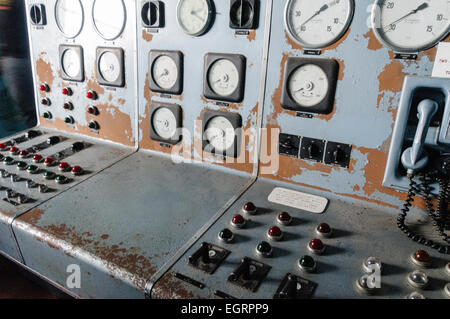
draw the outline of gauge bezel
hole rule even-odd
[[[77,37],[82,31],[84,26],[85,18],[85,14],[83,5],[81,1],[82,0],[78,0],[79,4],[81,7],[82,15],[81,20],[81,24],[80,28],[77,33],[73,36],[70,36],[63,32],[61,27],[59,21],[57,13],[57,6],[60,0],[55,1],[54,10],[55,21],[58,29],[65,38],[69,39],[73,39]]]
[[[242,128],[242,117],[237,113],[218,111],[211,110],[207,110],[203,112],[202,123],[202,146],[203,151],[222,156],[227,157],[232,157],[236,158],[239,157],[240,150],[241,146],[241,134],[240,130],[235,131]],[[209,121],[216,117],[221,116],[227,119],[231,123],[234,128],[235,132],[236,132],[234,142],[232,146],[223,152],[218,152],[214,149],[206,149],[210,143],[206,138],[206,134],[205,134]]]
[[[308,113],[327,114],[331,113],[334,107],[334,103],[339,70],[339,63],[333,59],[323,59],[305,58],[289,57],[284,66],[283,88],[282,90],[281,101],[280,101],[282,108],[289,110]],[[291,97],[291,93],[289,91],[289,82],[292,75],[299,68],[308,64],[312,64],[317,66],[323,70],[327,77],[329,87],[326,96],[316,105],[307,107],[300,105]]]
[[[84,80],[84,62],[83,49],[81,46],[75,45],[60,45],[59,48],[59,57],[61,74],[61,78],[65,80],[79,82],[83,82]],[[77,76],[73,77],[69,76],[65,71],[63,65],[63,61],[64,55],[68,50],[72,50],[76,52],[78,55],[80,59],[80,70]]]
[[[101,47],[96,48],[96,77],[99,84],[107,86],[118,87],[124,87],[125,83],[124,58],[124,50],[121,48]],[[115,82],[110,82],[103,78],[101,74],[100,67],[101,58],[105,52],[110,52],[116,56],[119,62],[121,67],[120,74]]]
[[[179,134],[175,134],[176,138],[172,139],[165,139],[158,134],[157,135],[156,131],[153,126],[153,118],[157,110],[164,108],[169,110],[174,116],[177,122],[177,128],[180,129],[182,128],[182,116],[183,112],[180,105],[163,103],[153,103],[149,105],[149,112],[150,116],[149,121],[149,135],[152,140],[173,145],[178,144],[182,139],[181,130]]]
[[[293,1],[297,0],[288,0],[284,9],[284,28],[287,32],[292,40],[298,44],[302,47],[306,49],[311,49],[316,50],[325,48],[339,41],[345,34],[348,30],[351,24],[352,24],[353,18],[355,14],[355,0],[349,0],[350,10],[349,14],[345,23],[344,27],[341,32],[337,35],[332,40],[316,46],[312,46],[308,44],[297,38],[293,32],[292,32],[288,22],[289,20],[288,13],[289,15],[289,8]]]
[[[183,90],[184,76],[183,72],[184,66],[183,62],[184,58],[182,52],[178,51],[156,50],[151,50],[149,54],[149,87],[151,91],[159,93],[172,94],[178,95],[182,94]],[[177,66],[178,73],[178,77],[176,82],[172,88],[168,89],[164,89],[159,86],[153,77],[153,70],[154,64],[158,58],[164,55],[170,57],[174,61]]]
[[[289,8],[292,2],[297,0],[288,0],[285,6],[284,13],[284,23],[285,29],[288,33],[289,37],[295,42],[301,46],[306,49],[322,49],[327,47],[339,41],[345,34],[348,30],[353,20],[354,15],[355,11],[355,4],[354,0],[345,0],[349,1],[350,9],[349,15],[347,16],[347,20],[342,31],[331,40],[321,45],[312,46],[302,41],[292,32],[288,22],[289,20],[288,13],[289,15]]]
[[[92,5],[92,11],[91,9],[92,15],[92,22],[94,29],[99,36],[105,40],[110,41],[112,41],[116,39],[121,36],[125,29],[127,22],[127,13],[126,6],[123,0],[117,0],[121,2],[123,8],[124,14],[124,21],[122,27],[120,31],[116,36],[109,38],[105,37],[99,30],[96,24],[95,19],[94,9],[96,4],[97,0],[94,0],[93,4]]]
[[[215,13],[214,6],[212,0],[205,0],[207,4],[208,8],[208,17],[206,22],[203,28],[199,31],[194,33],[190,33],[183,25],[180,21],[180,13],[179,15],[181,5],[183,1],[188,1],[186,0],[178,0],[176,16],[177,22],[179,26],[183,31],[186,34],[193,37],[197,37],[202,35],[206,33],[212,25],[214,13]]]
[[[372,8],[371,15],[371,28],[373,31],[377,40],[384,46],[389,49],[390,49],[394,52],[401,53],[417,53],[431,48],[436,46],[439,42],[446,38],[450,33],[450,23],[448,29],[435,41],[433,41],[426,45],[420,47],[414,48],[403,48],[399,47],[394,44],[389,42],[389,41],[384,39],[379,30],[383,28],[376,28],[376,23],[379,19],[381,12],[379,8],[380,4],[383,0],[376,0]]]
[[[234,54],[206,53],[204,60],[203,90],[204,97],[208,99],[229,102],[233,102],[238,103],[243,101],[245,92],[246,70],[246,57],[242,55]],[[238,71],[239,75],[239,82],[237,87],[233,93],[227,96],[223,96],[216,93],[214,91],[211,87],[209,81],[209,73],[212,66],[218,61],[223,59],[232,62]]]

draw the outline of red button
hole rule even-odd
[[[50,157],[46,157],[48,158],[45,158],[44,163],[47,165],[49,165],[53,163],[54,161],[54,159]]]
[[[68,163],[66,162],[61,162],[59,165],[59,169],[62,170],[66,170],[70,167]]]
[[[245,219],[241,216],[243,215],[238,214],[236,215],[232,218],[232,222],[231,222],[233,226],[237,227],[241,227],[244,226],[245,222]]]
[[[67,110],[71,110],[71,108],[72,108],[70,103],[64,103],[63,108]]]
[[[331,227],[327,224],[325,223],[321,223],[317,228],[317,234],[327,237],[331,235],[332,231]]]
[[[47,84],[41,84],[40,87],[40,91],[44,92],[48,92],[49,90],[49,88]]]
[[[33,157],[33,161],[37,162],[42,160],[43,156],[42,158],[42,155],[39,154],[35,154]]]
[[[90,99],[95,99],[96,97],[96,93],[93,91],[88,91],[86,95],[87,98]]]
[[[283,234],[280,228],[276,226],[273,226],[269,228],[268,232],[268,236],[272,239],[278,240],[281,239]]]
[[[41,102],[43,105],[49,105],[49,100],[47,99],[42,99]]]
[[[252,214],[256,213],[257,209],[255,205],[251,202],[246,202],[248,203],[244,204],[243,209],[242,209],[244,213]]]
[[[72,90],[69,88],[63,88],[62,90],[62,94],[65,95],[70,95],[68,96],[72,95]]]
[[[3,150],[7,148],[7,145],[3,143],[0,143],[0,150]]]
[[[24,157],[28,155],[30,153],[26,150],[22,150],[19,154],[19,156]]]
[[[83,171],[83,169],[79,166],[74,166],[72,169],[72,174],[77,175],[81,174]]]
[[[292,219],[292,217],[286,212],[281,212],[278,216],[278,222],[284,225],[287,225],[291,223]]]
[[[19,149],[16,147],[14,146],[10,148],[9,152],[13,154],[15,154],[19,152]]]
[[[323,243],[320,239],[312,239],[309,243],[309,245],[308,245],[311,251],[312,251],[315,253],[321,253],[324,251],[325,247]]]

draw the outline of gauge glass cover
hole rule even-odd
[[[178,23],[184,32],[189,35],[194,36],[198,36],[204,33],[208,28],[211,21],[211,5],[210,0],[180,0],[178,4],[177,13],[177,19]]]
[[[168,140],[172,139],[175,136],[177,128],[177,120],[174,114],[167,108],[162,107],[155,111],[153,115],[152,121],[153,127],[156,133],[162,138]]]
[[[220,96],[230,96],[238,88],[239,84],[239,72],[235,65],[230,60],[224,59],[220,59],[212,64],[209,70],[208,75],[208,81],[210,86],[214,93]]]
[[[125,26],[126,20],[126,11],[125,6],[122,0],[95,0],[92,11],[93,19],[94,26],[99,35],[106,40],[113,40],[120,36]]]
[[[154,61],[152,72],[152,75],[154,80],[159,87],[166,90],[170,89],[176,84],[178,77],[178,70],[176,62],[170,57],[166,55],[162,55]]]
[[[56,23],[59,29],[65,37],[69,38],[73,38],[77,36],[81,31],[83,25],[84,19],[84,13],[82,5],[80,0],[58,0],[55,5],[55,15]]]
[[[329,85],[326,73],[318,66],[313,64],[307,64],[297,68],[290,76],[288,83],[288,91],[292,99],[301,106],[310,107],[317,105],[325,98],[328,92]]]
[[[205,131],[205,136],[207,140],[214,148],[216,152],[220,153],[225,152],[232,147],[235,141],[235,130],[232,124],[226,117],[222,116],[216,116],[209,120],[206,126]]]

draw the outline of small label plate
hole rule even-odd
[[[318,196],[308,194],[283,188],[277,187],[271,193],[268,198],[269,201],[273,203],[279,204],[298,209],[317,214],[323,214],[329,202],[326,198]]]

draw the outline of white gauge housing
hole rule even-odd
[[[209,120],[205,128],[205,137],[208,142],[214,149],[216,153],[224,153],[228,150],[233,147],[236,138],[235,129],[233,125],[226,117],[222,116],[216,116]]]
[[[92,12],[93,21],[94,27],[97,32],[103,39],[108,40],[113,40],[120,36],[125,28],[126,20],[126,9],[123,0],[95,0],[93,5]]]
[[[320,49],[328,46],[339,40],[346,32],[352,20],[354,12],[354,0],[289,0],[286,5],[285,10],[285,26],[287,31],[291,38],[304,48],[311,49]]]
[[[398,0],[389,0],[388,4],[386,0],[376,0],[372,10],[372,28],[378,40],[387,47],[394,51],[402,53],[422,51],[434,46],[448,34],[450,29],[450,2],[446,0],[435,0],[431,1],[421,0],[410,0],[406,1]]]
[[[177,20],[179,25],[185,33],[191,36],[199,36],[205,33],[208,29],[212,21],[213,10],[212,9],[213,7],[210,0],[179,0],[177,8]]]
[[[312,107],[322,102],[328,93],[329,87],[328,79],[326,74],[319,66],[312,64],[307,64],[297,68],[291,75],[288,82],[288,91],[292,99],[301,106],[306,107]]]
[[[208,75],[208,79],[209,85],[213,92],[220,96],[224,97],[229,96],[235,92],[239,85],[239,72],[234,63],[227,59],[219,59],[211,65]]]
[[[100,74],[107,82],[111,82],[112,83],[118,80],[118,79],[121,74],[121,64],[118,58],[114,53],[106,51],[100,56],[99,61],[99,70]]]
[[[77,36],[81,31],[83,26],[84,20],[84,12],[83,7],[80,0],[57,0],[55,7],[55,18],[57,26],[63,35],[68,38],[73,38]]]
[[[177,83],[178,77],[178,67],[175,61],[170,57],[166,55],[161,55],[154,61],[152,71],[152,76],[157,85],[161,88],[167,90],[171,89]]]
[[[155,131],[162,139],[169,140],[174,138],[177,132],[178,126],[178,122],[173,112],[165,107],[161,107],[154,112],[152,119],[152,124]]]

